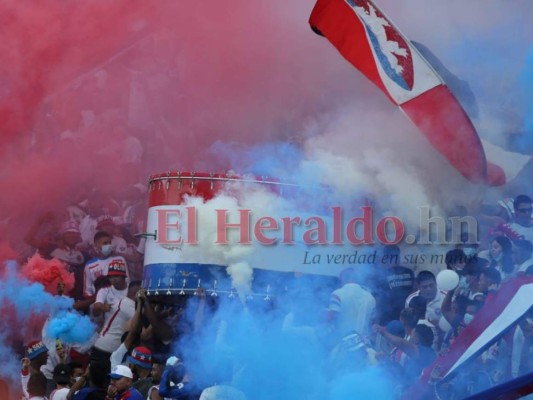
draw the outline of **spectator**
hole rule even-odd
[[[119,230],[114,221],[112,216],[108,215],[103,215],[97,218],[96,231],[105,232],[112,237],[111,243],[116,254],[122,256],[129,262],[136,262],[140,260],[142,256],[137,250],[137,247],[134,245],[128,245],[125,239],[117,234],[121,231]]]
[[[414,272],[409,268],[399,265],[401,258],[401,253],[399,247],[395,245],[389,245],[384,247],[382,261],[387,270],[384,273],[384,280],[382,283],[382,287],[378,289],[378,293],[377,297],[380,304],[380,322],[383,326],[390,321],[398,318],[399,314],[403,308],[405,301],[414,288]]]
[[[86,263],[84,270],[84,296],[88,298],[95,295],[95,289],[94,284],[96,279],[101,276],[106,276],[108,273],[109,265],[111,264],[123,266],[126,268],[126,274],[129,276],[127,271],[126,262],[124,258],[120,256],[112,256],[113,248],[111,242],[111,237],[108,233],[102,232],[97,232],[94,237],[95,247],[97,257],[90,260]]]
[[[466,282],[466,287],[456,293],[456,294],[465,296],[471,300],[475,299],[477,297],[484,299],[485,294],[480,286],[480,278],[484,268],[481,263],[477,262],[481,259],[472,259],[467,265],[464,270],[464,275]]]
[[[103,400],[106,398],[108,382],[107,375],[105,368],[102,364],[94,363],[90,363],[86,370],[74,384],[73,384],[67,397],[68,400]]]
[[[75,286],[71,294],[76,299],[80,299],[83,293],[84,261],[84,256],[80,251],[76,249],[76,245],[81,241],[80,233],[77,222],[69,220],[63,224],[60,238],[57,242],[58,247],[51,252],[51,257],[54,257],[64,262],[69,266],[70,272],[74,273],[75,279]]]
[[[50,395],[49,400],[66,400],[68,394],[70,390],[71,376],[71,371],[69,366],[65,364],[59,364],[54,368],[53,375],[53,380],[56,385],[56,387]]]
[[[168,359],[160,382],[159,395],[165,397],[180,400],[190,400],[197,399],[201,392],[194,383],[190,382],[190,378],[185,369],[183,364],[179,358],[173,356]]]
[[[427,307],[427,301],[425,297],[420,296],[416,296],[411,299],[409,304],[409,308],[413,309],[418,319],[417,324],[427,325],[432,331],[434,336],[434,341],[431,347],[437,352],[439,345],[439,333],[436,326],[432,323],[426,319]]]
[[[27,347],[26,351],[27,353],[27,357],[22,359],[21,380],[23,395],[25,399],[29,399],[28,389],[29,381],[32,375],[38,373],[44,376],[45,382],[44,395],[46,395],[46,378],[40,371],[41,367],[47,363],[48,355],[48,350],[42,341],[32,341]]]
[[[84,373],[83,365],[82,364],[78,362],[73,361],[68,364],[71,371],[71,384],[73,384],[79,380],[79,379]]]
[[[479,253],[479,257],[489,260],[489,267],[495,268],[501,275],[504,279],[512,276],[515,268],[513,261],[513,250],[511,241],[506,236],[497,236],[491,241],[489,249]]]
[[[48,328],[50,317],[45,323],[42,330],[42,337],[43,342],[48,349],[48,356],[46,364],[42,366],[40,370],[44,373],[48,381],[47,396],[56,388],[56,383],[53,378],[54,370],[57,365],[68,363],[70,360],[70,355],[71,346],[64,343],[59,339],[52,338],[48,336]]]
[[[93,315],[98,316],[102,313],[109,313],[121,300],[127,296],[128,286],[126,282],[127,274],[126,264],[119,262],[111,262],[108,267],[107,277],[112,286],[101,288],[96,295],[96,300],[93,307]]]
[[[413,328],[411,336],[407,339],[400,338],[388,332],[386,328],[377,325],[373,328],[381,334],[389,341],[401,350],[406,356],[403,371],[404,375],[400,382],[404,385],[408,385],[416,380],[424,368],[430,365],[436,357],[436,354],[431,347],[434,339],[431,329],[425,325],[417,325]]]
[[[426,299],[427,303],[426,319],[436,326],[441,316],[441,306],[445,296],[445,292],[437,289],[435,274],[429,271],[422,271],[417,274],[416,281],[418,290],[412,293],[406,300],[405,307],[407,307],[412,299],[413,298],[420,295]]]
[[[47,381],[45,376],[40,372],[35,372],[30,376],[27,384],[28,398],[30,400],[46,400],[46,395]]]
[[[496,291],[501,283],[501,276],[499,272],[494,268],[487,268],[482,271],[480,276],[479,283],[479,288],[481,292],[485,294],[484,298],[475,298],[473,300],[484,301],[487,295]]]
[[[337,340],[339,340],[348,334],[355,332],[365,336],[368,332],[375,314],[376,301],[370,292],[357,283],[358,278],[354,269],[349,268],[343,271],[340,276],[341,288],[334,291],[330,297],[328,317],[328,321],[334,326]]]
[[[153,354],[153,361],[151,373],[152,385],[149,389],[147,396],[147,400],[164,400],[159,394],[159,386],[165,366],[165,357],[160,354]]]
[[[147,347],[139,346],[133,349],[130,356],[128,356],[128,360],[129,366],[134,375],[134,380],[133,387],[140,392],[144,399],[146,399],[150,388],[153,385],[151,376],[150,376],[152,368],[152,352]]]
[[[510,223],[501,225],[497,228],[500,231],[512,241],[523,240],[533,241],[533,221],[531,217],[533,210],[532,202],[530,197],[522,194],[517,196],[513,201],[514,215],[514,221]]]
[[[445,256],[445,260],[446,268],[457,272],[460,276],[465,266],[467,258],[463,251],[459,249],[454,249],[447,252]]]
[[[132,387],[133,379],[133,372],[126,366],[122,365],[118,365],[109,376],[111,381],[107,391],[107,398],[115,400],[144,400],[140,393],[136,389]]]
[[[129,284],[128,288],[127,297],[121,299],[107,319],[91,352],[91,362],[95,362],[104,365],[107,373],[111,368],[111,363],[110,358],[113,352],[118,349],[121,343],[121,338],[125,331],[125,325],[135,314],[135,300],[136,295],[139,290],[141,285],[141,281],[134,281]]]

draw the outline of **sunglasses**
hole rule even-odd
[[[533,208],[520,208],[515,211],[526,213],[531,213],[533,212]]]

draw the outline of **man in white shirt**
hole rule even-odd
[[[97,257],[90,260],[86,263],[84,271],[84,296],[88,298],[95,295],[94,283],[98,277],[108,275],[108,270],[110,265],[119,264],[125,266],[127,276],[129,277],[126,261],[122,256],[113,256],[113,247],[111,243],[112,239],[108,233],[104,232],[97,232],[94,238]]]
[[[103,215],[99,217],[98,216],[97,220],[96,230],[100,232],[105,232],[109,234],[112,238],[111,243],[116,254],[122,256],[129,262],[137,262],[143,257],[137,248],[134,244],[129,245],[124,238],[118,235],[119,231],[113,217],[109,215]]]
[[[354,269],[349,268],[341,272],[340,279],[342,287],[336,290],[331,294],[328,311],[328,320],[334,324],[336,336],[339,340],[350,333],[356,332],[361,335],[366,335],[369,331],[375,312],[376,303],[375,299],[369,291],[357,283],[357,277]]]
[[[53,380],[57,387],[51,392],[49,400],[67,400],[67,396],[70,390],[70,379],[71,371],[68,365],[64,364],[59,364],[54,368],[53,375]]]
[[[438,327],[438,321],[442,315],[441,308],[446,292],[438,290],[435,275],[429,271],[422,271],[417,275],[416,280],[418,290],[411,294],[406,300],[405,307],[408,308],[410,303],[413,298],[420,295],[427,300],[426,311],[426,319],[434,325]]]
[[[119,301],[110,311],[105,323],[100,332],[94,346],[91,351],[91,362],[100,362],[105,366],[108,373],[111,369],[111,364],[110,360],[111,354],[121,345],[121,338],[125,331],[126,324],[131,320],[135,312],[135,297],[141,286],[141,281],[133,281],[128,285],[127,296]]]
[[[533,206],[531,198],[526,195],[519,195],[513,200],[514,216],[514,221],[508,224],[504,224],[499,226],[502,232],[512,241],[522,239],[524,240],[533,241],[533,220],[531,217],[533,210]]]
[[[121,300],[127,296],[127,285],[126,281],[127,275],[127,269],[126,264],[120,261],[117,261],[109,263],[108,268],[107,276],[112,286],[102,288],[98,291],[93,309],[93,315],[98,316],[103,313],[107,314],[104,323],[107,323],[107,318],[110,312]]]
[[[32,375],[39,374],[44,378],[44,395],[46,394],[47,384],[46,378],[42,372],[40,371],[41,367],[47,363],[48,355],[48,349],[42,341],[34,341],[29,343],[26,350],[28,356],[22,359],[21,380],[21,385],[24,399],[31,397],[29,393],[29,381]]]

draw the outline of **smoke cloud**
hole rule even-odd
[[[352,68],[325,39],[313,34],[307,22],[314,2],[273,0],[217,2],[180,1],[98,0],[87,2],[4,0],[0,5],[2,17],[0,83],[0,155],[3,163],[0,172],[0,257],[6,259],[18,254],[22,265],[32,253],[24,239],[33,224],[41,214],[52,210],[57,226],[70,217],[64,208],[88,200],[98,190],[99,200],[136,200],[139,194],[131,188],[152,174],[170,170],[219,172],[233,169],[236,173],[271,176],[301,186],[301,196],[293,204],[261,203],[262,209],[323,211],[323,205],[348,204],[355,208],[368,201],[414,225],[417,221],[416,207],[428,205],[435,210],[448,210],[473,198],[496,199],[513,196],[528,182],[531,165],[513,182],[502,188],[486,188],[467,183],[383,95]],[[452,1],[421,0],[377,0],[381,8],[409,39],[422,41],[450,71],[469,84],[480,109],[474,120],[481,136],[498,144],[527,154],[531,152],[532,109],[531,54],[533,5],[530,0],[516,0],[511,4],[496,0]],[[231,348],[241,353],[250,388],[258,377],[272,376],[301,388],[319,388],[316,393],[326,393],[322,368],[314,369],[313,349],[306,349],[304,359],[293,356],[276,333],[260,322],[221,313],[239,334],[259,339]],[[31,284],[18,275],[7,273],[0,283],[0,297],[14,308],[7,320],[27,321],[32,313],[47,313],[54,299],[38,284]],[[3,323],[0,335],[10,342],[13,327]],[[247,255],[232,253],[224,261],[236,265]],[[12,357],[8,347],[0,346],[0,361]],[[258,197],[243,205],[257,208]],[[40,227],[39,237],[47,237],[46,227]],[[283,393],[294,394],[296,389],[283,387]],[[238,205],[232,200],[227,200],[229,209]],[[206,258],[226,255],[206,253]]]

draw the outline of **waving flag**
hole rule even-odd
[[[433,384],[427,384],[430,380],[438,377],[439,386],[444,384],[461,372],[473,360],[481,355],[484,351],[510,331],[522,317],[528,313],[531,307],[531,299],[533,295],[533,277],[522,275],[504,283],[496,293],[487,298],[485,305],[475,316],[471,323],[463,330],[450,347],[447,353],[438,357],[433,363],[424,370],[419,380],[401,399],[415,400],[432,398],[428,395],[434,392]]]
[[[409,40],[405,38],[376,5],[371,0],[318,0],[310,16],[310,24],[315,32],[327,38],[347,60],[379,88],[393,103],[399,107],[427,138],[434,147],[467,179],[475,183],[485,183],[491,185],[502,185],[510,178],[502,168],[486,161],[483,146],[471,121],[459,102],[429,63],[419,52]]]

